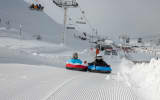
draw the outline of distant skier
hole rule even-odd
[[[44,7],[40,4],[38,4],[38,10],[43,10]]]
[[[100,51],[97,47],[96,50],[96,58],[97,56],[100,52]]]
[[[83,33],[83,34],[86,38],[86,33],[84,32]]]
[[[38,9],[41,9],[42,5],[41,7],[41,4],[38,4]]]
[[[35,4],[34,6],[33,2],[30,7],[32,9],[34,9]]]

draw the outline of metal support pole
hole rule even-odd
[[[62,35],[62,42],[64,45],[65,41],[65,37],[66,29],[67,17],[67,7],[64,7],[64,31]]]
[[[20,34],[19,32],[20,36],[20,39],[24,39],[22,37],[22,24],[20,24],[20,32],[19,30]]]

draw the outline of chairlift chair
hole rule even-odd
[[[84,21],[76,21],[77,24],[86,24],[86,22]]]
[[[75,27],[71,26],[67,26],[66,29],[75,30]]]
[[[65,29],[74,30],[76,29],[74,24],[72,22],[72,18],[67,19],[69,20],[69,24],[65,27],[67,28]]]
[[[57,0],[53,0],[53,3],[57,5],[57,6],[62,8],[63,7],[78,7],[78,2],[77,4],[76,0],[69,1],[67,0],[68,1]]]
[[[45,8],[40,4],[36,4],[36,5],[32,3],[29,8],[32,10],[36,10],[41,11]]]

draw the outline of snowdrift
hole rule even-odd
[[[143,93],[145,100],[160,100],[160,70],[160,60],[152,59],[151,59],[150,63],[134,64],[131,62],[124,60],[122,64],[121,65],[121,70],[123,74],[127,79],[127,81],[141,93]]]

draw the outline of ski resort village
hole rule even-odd
[[[0,100],[160,100],[160,5],[160,0],[0,0]]]

